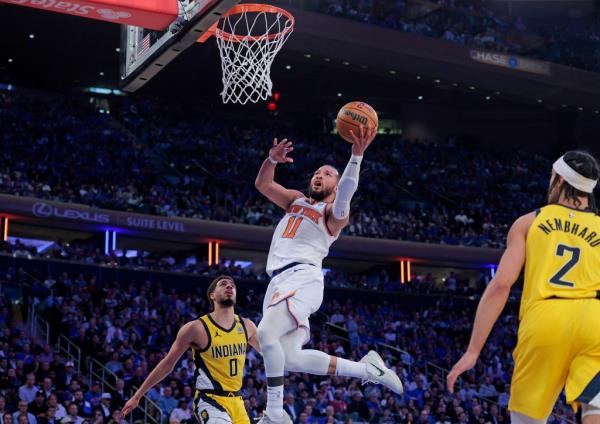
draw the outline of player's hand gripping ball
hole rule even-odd
[[[354,143],[354,139],[352,131],[356,137],[360,134],[360,127],[363,126],[367,130],[374,130],[375,134],[378,126],[378,116],[374,109],[366,103],[358,101],[354,101],[343,106],[338,113],[336,121],[337,130],[340,136],[346,141],[350,143]]]

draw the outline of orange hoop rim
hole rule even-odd
[[[250,12],[258,12],[280,14],[286,17],[291,24],[283,31],[271,34],[266,34],[261,36],[243,35],[236,35],[220,29],[217,26],[219,21],[215,22],[208,32],[213,35],[227,42],[260,41],[270,41],[279,38],[288,34],[292,31],[295,25],[295,19],[293,15],[285,9],[271,5],[255,3],[247,3],[245,4],[238,4],[226,12],[221,19],[238,14],[242,14]]]

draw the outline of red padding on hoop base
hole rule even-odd
[[[76,0],[69,1],[51,0],[0,0],[0,3],[12,4],[34,8],[42,10],[66,14],[120,24],[133,25],[155,30],[164,30],[178,15],[178,5],[177,0]]]

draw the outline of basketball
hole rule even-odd
[[[353,144],[353,138],[350,130],[352,130],[356,136],[360,136],[360,127],[361,125],[368,128],[378,128],[378,116],[374,109],[366,103],[359,101],[353,101],[343,106],[338,113],[336,120],[336,125],[339,135],[346,141]]]

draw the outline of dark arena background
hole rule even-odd
[[[396,423],[509,423],[508,407],[522,280],[513,285],[509,300],[474,368],[462,375],[453,394],[446,390],[446,375],[467,347],[479,298],[496,272],[510,225],[518,217],[544,205],[553,161],[567,150],[580,149],[600,154],[600,7],[597,1],[439,0],[273,0],[295,17],[295,27],[271,66],[273,89],[267,99],[242,105],[222,102],[221,58],[214,39],[194,44],[195,39],[236,2],[214,2],[194,30],[195,0],[172,1],[176,11],[137,16],[145,2],[111,0],[78,2],[2,0],[0,6],[0,406],[2,424],[163,424],[194,423],[195,365],[190,351],[183,355],[171,374],[144,396],[137,409],[124,418],[120,410],[168,351],[181,325],[211,311],[205,293],[215,275],[230,274],[237,282],[236,312],[258,324],[269,279],[265,269],[273,230],[284,214],[255,189],[255,177],[275,138],[294,141],[293,164],[278,165],[275,179],[286,187],[306,191],[314,169],[328,162],[343,170],[351,148],[336,132],[335,115],[344,104],[358,99],[372,105],[380,118],[377,136],[365,154],[349,223],[323,263],[325,293],[322,306],[311,318],[311,348],[356,361],[373,348],[400,377],[405,388],[402,397],[379,385],[361,385],[359,379],[286,372],[284,405],[295,424]],[[248,350],[241,393],[250,419],[261,417],[268,396],[263,356]],[[577,418],[561,393],[548,423],[575,423]],[[139,44],[126,45],[132,33]]]

